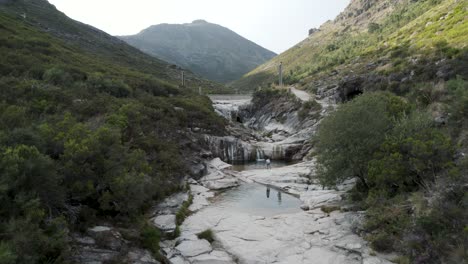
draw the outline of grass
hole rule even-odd
[[[200,239],[204,239],[211,243],[213,243],[215,241],[213,231],[210,229],[208,229],[202,232],[197,234],[197,237]]]
[[[321,206],[321,211],[327,214],[328,216],[331,212],[335,211],[339,211],[341,208],[340,206],[330,205],[331,206],[323,205],[325,206]]]
[[[254,70],[232,84],[236,88],[251,90],[259,86],[268,87],[277,80],[276,66],[281,60],[286,73],[284,79],[291,83],[299,84],[304,86],[312,81],[321,80],[322,82],[346,76],[352,70],[355,74],[368,72],[367,64],[388,59],[389,55],[396,49],[406,46],[406,52],[389,58],[390,69],[383,73],[397,72],[408,68],[409,65],[402,61],[410,57],[437,58],[446,55],[449,59],[459,56],[468,41],[468,22],[465,18],[467,14],[466,1],[440,0],[427,0],[404,2],[396,5],[384,0],[378,3],[386,2],[393,10],[387,14],[379,10],[378,4],[367,10],[368,18],[350,16],[321,26],[321,30],[299,44]],[[440,42],[446,44],[441,55],[437,48]],[[333,70],[337,70],[339,76],[329,75]],[[373,25],[370,31],[368,25]]]

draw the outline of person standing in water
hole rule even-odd
[[[268,157],[266,160],[266,167],[267,169],[271,169],[271,161]]]
[[[270,195],[270,188],[271,187],[267,186],[266,195],[268,199]]]

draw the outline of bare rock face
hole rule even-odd
[[[207,168],[208,174],[199,180],[203,186],[211,190],[220,190],[234,187],[239,185],[238,179],[234,176],[235,172],[231,170],[232,165],[223,162],[220,158],[216,158],[207,163]]]

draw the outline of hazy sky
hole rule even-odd
[[[92,25],[113,35],[126,35],[135,34],[151,25],[163,23],[188,23],[197,19],[203,19],[226,27],[266,48],[278,53],[282,52],[306,38],[310,28],[319,26],[324,22],[335,17],[346,7],[351,0],[223,0],[78,0],[48,0],[60,10],[76,20]]]

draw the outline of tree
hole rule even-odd
[[[367,93],[347,103],[342,105],[333,113],[324,119],[320,125],[316,138],[317,142],[316,147],[319,177],[323,185],[333,185],[350,178],[357,177],[362,185],[367,189],[368,187],[368,177],[367,165],[384,140],[385,140],[385,135],[394,125],[396,120],[409,110],[409,105],[402,99],[389,93],[379,92],[375,93]]]

